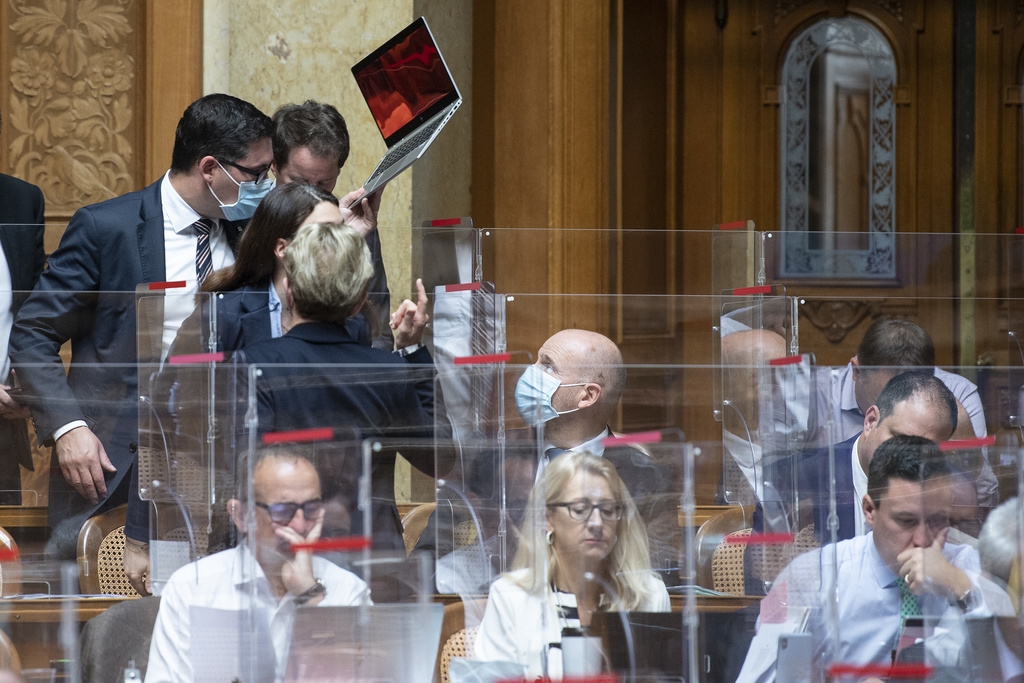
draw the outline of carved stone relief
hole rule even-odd
[[[134,188],[135,165],[133,143],[136,130],[134,106],[135,69],[133,25],[137,25],[137,11],[134,0],[10,0],[11,11],[4,57],[10,64],[10,92],[3,119],[9,144],[5,155],[13,174],[43,188],[49,215],[69,215],[81,206],[122,194]]]

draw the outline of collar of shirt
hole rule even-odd
[[[602,432],[595,437],[580,444],[571,447],[565,450],[579,453],[584,452],[588,452],[599,457],[603,457],[605,448],[604,447],[603,440],[610,435],[610,430],[607,426]],[[545,442],[545,451],[554,445],[549,442]]]
[[[177,234],[181,234],[192,231],[192,225],[202,217],[190,206],[181,197],[174,188],[170,181],[170,173],[168,170],[161,183],[161,199],[165,228],[168,227]],[[213,218],[216,230],[220,225],[220,221]]]
[[[833,376],[834,390],[833,394],[834,400],[837,400],[842,411],[854,411],[859,415],[864,416],[857,404],[855,390],[855,383],[853,379],[853,367],[851,361],[843,371],[838,373]]]
[[[272,279],[269,285],[269,293],[268,302],[270,315],[272,338],[278,338],[283,336],[283,332],[281,316],[282,304]]]
[[[855,496],[854,506],[855,510],[854,516],[855,520],[855,531],[858,536],[862,535],[868,531],[868,527],[863,512],[862,501],[867,492],[868,482],[868,477],[861,464],[858,451],[860,436],[858,436],[851,449],[851,463]]]
[[[873,537],[873,531],[869,531],[865,537],[864,559],[879,588],[888,588],[894,586],[898,578],[888,566],[884,562],[880,556]]]

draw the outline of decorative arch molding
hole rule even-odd
[[[780,222],[783,252],[779,275],[786,278],[852,278],[860,280],[895,280],[897,273],[895,249],[896,207],[896,61],[892,46],[880,30],[866,21],[855,16],[823,18],[803,29],[789,45],[783,65],[780,91]],[[867,178],[867,226],[870,243],[864,248],[818,248],[811,244],[809,214],[810,160],[812,68],[816,60],[829,50],[842,47],[864,56],[870,73]]]

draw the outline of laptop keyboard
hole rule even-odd
[[[425,127],[413,136],[404,140],[398,145],[390,150],[367,182],[374,180],[414,149],[427,141],[443,120],[439,119],[435,124]]]

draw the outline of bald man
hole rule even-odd
[[[734,463],[743,474],[747,487],[739,486],[740,490],[731,490],[728,476],[724,477],[722,497],[730,502],[753,502],[752,493],[759,501],[763,496],[763,484],[761,467],[763,434],[774,428],[770,422],[762,425],[760,418],[762,399],[760,388],[762,375],[766,370],[770,360],[787,356],[786,340],[777,333],[767,330],[745,330],[729,334],[721,339],[721,361],[725,369],[723,388],[723,457],[730,457],[724,464],[727,474]]]
[[[648,453],[630,446],[605,448],[602,440],[611,435],[609,422],[617,406],[626,382],[626,370],[621,353],[613,341],[601,334],[587,330],[570,329],[557,332],[543,344],[537,355],[537,362],[526,370],[516,386],[517,407],[526,424],[534,428],[543,423],[546,456],[549,460],[567,451],[587,452],[613,460],[620,476],[643,514],[647,497],[664,489],[666,483],[660,471]]]

